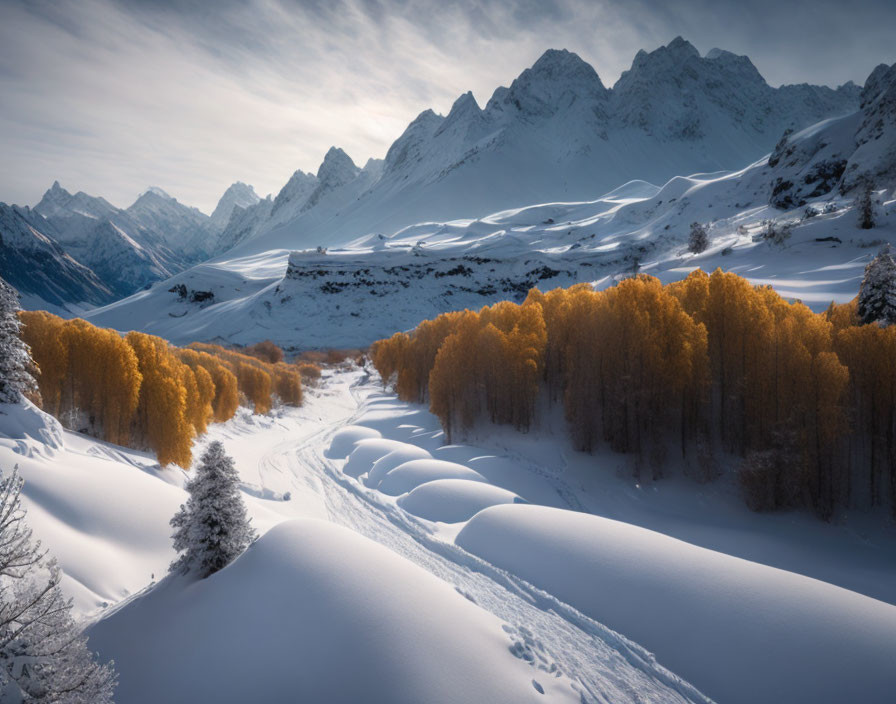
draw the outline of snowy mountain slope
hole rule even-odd
[[[422,220],[480,216],[496,210],[552,200],[585,200],[628,180],[639,179],[661,183],[676,174],[736,168],[768,151],[787,127],[801,128],[826,117],[853,112],[858,106],[859,88],[850,83],[836,90],[806,85],[771,88],[748,59],[715,49],[703,58],[689,43],[679,38],[649,54],[642,51],[612,89],[606,89],[592,67],[571,52],[550,50],[507,87],[498,88],[482,110],[470,93],[460,96],[446,117],[424,110],[389,150],[380,177],[368,187],[342,196],[339,211],[326,217],[260,220],[244,241],[237,243],[237,255],[267,249],[331,246],[374,232],[389,232]]]
[[[188,261],[193,261],[207,257],[215,248],[215,228],[209,217],[195,208],[182,204],[159,188],[153,187],[141,194],[135,202],[125,210],[128,214],[149,231],[153,232],[165,245]]]
[[[238,205],[234,207],[229,220],[218,240],[217,253],[223,253],[233,248],[237,243],[250,237],[260,223],[268,220],[271,216],[276,202],[269,196],[245,208]],[[293,177],[281,191],[281,194],[296,187],[294,173]]]
[[[92,271],[75,260],[50,236],[39,228],[46,227],[52,232],[52,227],[38,215],[27,209],[0,203],[0,275],[21,293],[31,305],[64,308],[69,304],[96,305],[106,303],[114,299],[113,293]]]
[[[896,239],[895,203],[884,191],[876,230],[859,230],[852,194],[841,196],[836,178],[826,182],[823,194],[810,199],[813,217],[807,217],[803,207],[783,211],[769,204],[782,198],[781,181],[803,184],[807,173],[833,150],[851,155],[860,114],[825,121],[787,139],[795,160],[762,159],[739,171],[675,177],[660,188],[645,182],[632,181],[591,202],[550,203],[496,213],[482,219],[419,223],[390,236],[376,235],[358,239],[345,248],[291,253],[281,250],[210,262],[174,277],[170,282],[215,293],[215,303],[202,308],[168,292],[169,282],[89,313],[95,323],[120,329],[136,327],[182,342],[217,339],[246,344],[266,337],[290,347],[362,346],[449,309],[477,308],[501,299],[520,300],[532,285],[545,289],[585,281],[604,287],[637,269],[668,281],[684,278],[693,268],[732,270],[757,283],[771,284],[783,295],[822,310],[831,300],[846,301],[856,296],[864,267],[882,242]],[[696,256],[685,250],[691,222],[705,223],[712,241],[706,252]],[[790,234],[780,246],[764,240],[769,221]]]
[[[769,159],[769,165],[774,168],[771,204],[786,209],[804,205],[809,199],[821,197],[835,191],[848,194],[868,178],[876,189],[893,187],[896,183],[896,65],[891,67],[879,66],[871,75],[862,94],[862,108],[854,114],[821,122],[793,135],[785,134],[776,146]]]
[[[856,136],[856,149],[849,158],[845,172],[844,185],[847,189],[857,184],[860,179],[867,176],[878,185],[892,186],[896,181],[896,64],[890,66],[880,65],[872,73],[863,89],[861,110],[863,119]]]

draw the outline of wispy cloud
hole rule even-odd
[[[771,83],[802,81],[836,83],[862,79],[878,61],[894,61],[891,29],[896,13],[886,2],[863,2],[842,10],[839,3],[709,2],[690,0],[671,9],[659,0],[548,0],[439,2],[435,0],[255,0],[248,2],[181,0],[80,0],[76,4],[32,1],[0,4],[0,147],[4,156],[0,179],[0,200],[32,204],[56,177],[70,190],[85,190],[126,206],[148,185],[160,185],[181,200],[210,211],[222,191],[236,179],[253,183],[261,194],[277,190],[295,169],[314,170],[330,145],[340,145],[358,162],[381,155],[415,115],[429,107],[444,113],[458,95],[470,89],[483,104],[498,85],[507,84],[548,47],[569,47],[594,65],[606,84],[612,84],[640,47],[651,49],[681,33],[704,51],[716,45],[749,55]]]

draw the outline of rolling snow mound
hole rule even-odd
[[[892,702],[896,657],[896,607],[820,581],[695,546],[649,530],[598,516],[531,505],[505,505],[488,508],[475,515],[456,537],[457,545],[545,590],[652,651],[658,660],[718,701],[735,704],[761,702],[863,703]]]
[[[486,479],[479,473],[465,466],[455,463],[442,460],[428,459],[422,459],[405,462],[387,473],[379,485],[378,490],[386,495],[397,496],[404,494],[425,483],[440,479],[459,479],[468,481],[488,483]]]
[[[361,440],[370,439],[376,439],[381,437],[380,433],[374,429],[361,426],[346,426],[335,433],[328,448],[325,453],[325,456],[330,459],[346,459]]]
[[[311,519],[298,519],[276,525],[227,568],[204,580],[169,579],[95,624],[89,631],[90,646],[114,657],[120,681],[115,700],[121,704],[172,702],[309,702],[385,704],[580,702],[566,677],[545,674],[511,653],[512,642],[501,621],[464,598],[452,587],[388,549],[345,528]]]
[[[512,492],[502,488],[481,482],[464,479],[438,479],[418,486],[405,495],[399,498],[397,502],[404,510],[416,516],[433,522],[456,523],[468,520],[480,511],[491,506],[502,504],[523,503],[522,499]]]

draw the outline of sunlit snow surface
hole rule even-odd
[[[248,343],[268,337],[285,346],[301,348],[361,346],[448,310],[476,309],[499,300],[521,300],[531,286],[547,289],[587,281],[604,288],[637,270],[670,281],[682,278],[695,268],[732,270],[757,284],[770,284],[786,298],[799,299],[819,311],[832,301],[845,302],[856,295],[864,268],[883,242],[896,240],[896,202],[883,193],[875,230],[859,230],[852,198],[826,197],[809,204],[827,213],[804,218],[805,208],[784,212],[767,205],[771,172],[765,159],[741,171],[676,177],[660,188],[639,180],[628,183],[592,202],[552,203],[499,212],[482,219],[419,223],[390,235],[371,234],[325,252],[277,250],[205,263],[141,293],[86,315],[94,323],[122,330],[137,328],[183,343],[201,339]],[[712,246],[699,256],[688,253],[686,245],[691,222],[708,225]],[[182,282],[189,290],[213,291],[216,302],[205,306],[184,301],[167,289]],[[769,218],[778,226],[793,225],[792,234],[782,246],[760,240]]]
[[[232,566],[198,585],[161,580],[172,555],[168,520],[184,498],[185,472],[160,469],[150,456],[67,432],[34,408],[0,408],[0,467],[18,465],[26,481],[25,502],[37,537],[58,557],[78,613],[91,619],[91,646],[116,659],[122,682],[118,702],[177,701],[188,692],[193,701],[293,701],[303,692],[331,701],[472,701],[700,702],[706,695],[721,702],[772,700],[889,702],[896,627],[896,536],[883,515],[855,513],[830,525],[804,513],[751,514],[728,478],[700,487],[680,478],[635,484],[625,455],[572,453],[563,431],[546,420],[526,436],[499,427],[469,444],[446,445],[437,421],[424,407],[400,402],[361,370],[327,373],[323,388],[309,389],[304,407],[257,418],[243,411],[196,442],[220,439],[236,460],[249,513],[263,538]]]

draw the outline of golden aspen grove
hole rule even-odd
[[[602,447],[635,455],[635,475],[648,471],[658,479],[674,454],[693,478],[704,481],[717,477],[722,457],[739,457],[737,473],[747,504],[756,511],[807,505],[827,520],[838,506],[896,504],[896,326],[860,325],[854,301],[817,314],[799,302],[789,303],[768,286],[754,286],[734,273],[695,271],[682,281],[663,286],[658,279],[642,274],[599,292],[584,284],[544,293],[533,288],[522,304],[503,302],[474,311],[447,313],[372,345],[370,357],[385,383],[391,383],[402,400],[427,403],[439,418],[449,441],[481,421],[529,429],[540,407],[562,401],[574,447],[590,453]]]
[[[175,463],[185,468],[190,467],[192,439],[205,432],[210,422],[223,422],[233,417],[241,403],[252,406],[256,413],[267,413],[277,402],[296,406],[302,403],[301,373],[297,366],[283,362],[283,353],[270,342],[260,346],[264,353],[257,357],[210,344],[197,344],[178,349],[159,337],[132,331],[123,337],[113,330],[98,328],[80,319],[66,320],[42,311],[19,313],[24,325],[22,333],[39,371],[38,384],[43,409],[60,419],[65,426],[117,444],[154,450],[161,464]]]

